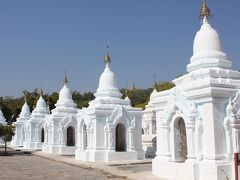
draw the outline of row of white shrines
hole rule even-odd
[[[106,67],[100,78],[99,85],[93,101],[89,102],[89,108],[78,109],[72,98],[72,94],[68,87],[68,81],[65,75],[63,88],[60,90],[59,97],[54,109],[50,112],[43,97],[42,92],[34,110],[30,114],[30,109],[27,103],[26,99],[19,116],[14,124],[16,128],[14,137],[11,143],[12,146],[23,146],[24,149],[42,149],[44,153],[60,154],[64,155],[75,154],[76,159],[87,161],[108,161],[131,160],[143,159],[145,154],[142,147],[142,109],[132,107],[129,97],[122,99],[122,95],[117,87],[115,75],[111,70],[109,65],[110,61],[110,57],[107,52],[105,59]]]
[[[31,116],[27,103],[23,106],[22,111],[16,123],[16,135],[12,142],[13,146],[23,146],[27,148],[41,148],[44,153],[68,154],[75,153],[76,159],[87,161],[111,161],[144,159],[144,152],[142,146],[142,118],[144,123],[143,127],[145,135],[149,133],[148,143],[153,141],[151,135],[156,133],[157,139],[157,147],[156,156],[152,162],[152,170],[153,174],[166,179],[181,179],[188,180],[199,179],[203,180],[234,179],[234,164],[233,153],[239,153],[240,145],[240,72],[232,70],[232,64],[228,57],[223,50],[218,32],[209,24],[208,19],[210,12],[204,0],[202,10],[203,23],[194,40],[193,54],[187,67],[188,73],[174,80],[175,87],[168,91],[158,92],[154,90],[144,112],[140,109],[132,107],[129,98],[121,99],[121,94],[117,88],[115,76],[109,67],[110,57],[106,55],[106,67],[100,78],[99,87],[95,95],[95,99],[89,103],[89,108],[77,109],[73,101],[66,80],[61,91],[55,108],[50,114],[45,102],[41,96]],[[151,142],[148,148],[152,148]]]

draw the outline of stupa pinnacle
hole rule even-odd
[[[211,12],[206,3],[205,0],[202,0],[202,5],[201,9],[200,16],[202,19],[207,18],[210,16],[211,16]]]
[[[106,54],[104,60],[106,64],[110,63],[111,62],[111,58],[109,54],[109,46],[107,46],[106,49]]]

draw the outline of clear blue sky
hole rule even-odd
[[[134,79],[138,88],[151,87],[154,72],[158,81],[170,81],[180,74],[186,73],[186,67],[192,54],[192,46],[194,37],[200,26],[199,11],[201,4],[201,0],[122,0],[22,0],[1,0],[0,5],[0,60],[1,64],[0,77],[0,96],[21,96],[23,89],[34,90],[42,85],[45,92],[59,91],[62,85],[65,68],[67,68],[71,89],[82,92],[89,91],[95,92],[98,86],[99,77],[104,68],[103,60],[106,44],[109,43],[112,60],[111,66],[117,77],[119,87],[125,87],[126,81],[130,85]],[[210,21],[220,34],[223,46],[233,63],[233,69],[240,69],[240,0],[235,0],[207,0],[213,15]]]

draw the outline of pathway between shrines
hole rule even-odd
[[[25,153],[21,151],[11,150],[13,149],[8,149],[9,156],[3,156],[4,152],[4,148],[0,146],[0,179],[3,180],[33,180],[69,180],[67,179],[76,180],[105,180],[110,179],[119,180],[126,179],[124,178],[118,177],[112,174],[104,172],[99,172],[92,169],[87,169],[70,165],[65,163],[55,161],[33,155],[30,153]]]

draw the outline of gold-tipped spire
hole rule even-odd
[[[68,83],[68,79],[66,75],[65,74],[64,80],[64,84],[67,84]]]
[[[106,64],[110,63],[111,61],[111,59],[109,53],[109,46],[107,46],[106,49],[106,54],[104,60]]]
[[[202,0],[202,5],[201,9],[200,16],[203,20],[204,17],[209,18],[207,17],[211,16],[211,12],[206,3],[205,0]]]
[[[66,68],[65,70],[64,83],[64,85],[68,83],[69,82],[67,77]]]

